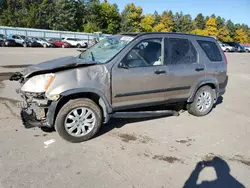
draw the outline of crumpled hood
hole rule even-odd
[[[33,75],[48,73],[55,72],[59,71],[73,68],[83,66],[88,66],[96,64],[95,62],[87,62],[84,60],[77,57],[69,56],[68,57],[64,57],[55,59],[30,66],[20,72],[25,78],[29,77]]]

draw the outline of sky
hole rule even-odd
[[[107,0],[111,3],[116,3],[118,6],[120,11],[124,10],[125,5],[129,3],[134,3],[138,6],[142,6],[144,13],[154,13],[155,9],[160,13],[165,10],[172,10],[173,13],[182,11],[185,14],[190,14],[194,19],[198,13],[202,13],[205,16],[209,16],[213,14],[223,17],[227,20],[230,19],[235,23],[244,23],[250,26],[250,0]]]

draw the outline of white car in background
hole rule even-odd
[[[249,53],[250,53],[250,46],[244,45],[243,45],[246,52]]]
[[[69,43],[71,46],[79,48],[83,47],[87,47],[88,45],[88,44],[87,40],[75,38],[64,38],[63,41]]]
[[[221,43],[221,41],[219,44],[221,48],[224,52],[235,52],[235,47],[229,45],[225,43]]]

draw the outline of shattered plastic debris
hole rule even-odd
[[[44,148],[50,147],[48,146],[50,145],[55,142],[56,142],[55,139],[51,139],[44,142],[45,145]]]

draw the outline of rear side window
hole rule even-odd
[[[198,42],[201,47],[204,51],[209,59],[212,61],[222,61],[222,58],[219,50],[216,44],[214,43],[216,42],[206,41],[198,40]]]
[[[169,38],[170,56],[170,63],[173,64],[189,64],[196,63],[197,61],[197,53],[192,43],[187,39],[173,38]]]

